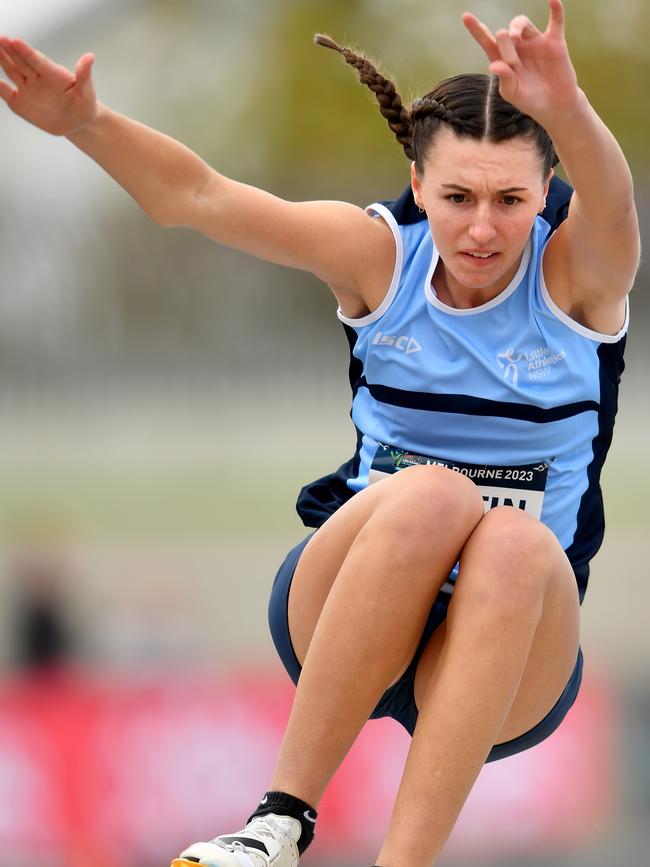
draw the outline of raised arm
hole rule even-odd
[[[567,219],[552,236],[544,257],[544,273],[551,296],[561,308],[588,327],[601,332],[616,333],[623,323],[626,296],[631,287],[638,267],[640,244],[631,173],[619,145],[579,88],[564,36],[564,9],[560,0],[549,0],[550,16],[546,31],[541,33],[525,15],[516,16],[507,30],[498,30],[495,35],[471,13],[462,16],[465,26],[483,49],[490,63],[490,71],[499,76],[501,96],[538,121],[548,132],[575,191]]]
[[[214,240],[275,263],[309,271],[331,286],[345,314],[355,316],[365,312],[365,287],[383,283],[389,286],[395,255],[393,237],[384,222],[367,216],[362,209],[344,202],[288,202],[256,188],[234,181],[218,173],[188,148],[172,138],[111,110],[97,100],[91,74],[93,54],[83,54],[72,73],[22,41],[0,37],[0,65],[13,85],[0,79],[0,96],[13,112],[48,133],[64,136],[106,170],[158,224],[165,226],[187,226]]]

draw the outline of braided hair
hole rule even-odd
[[[341,47],[329,36],[317,33],[313,41],[341,53],[347,63],[356,69],[360,79],[375,95],[381,112],[401,145],[408,159],[414,161],[419,175],[423,175],[426,153],[437,130],[444,124],[451,127],[457,135],[498,142],[521,136],[533,141],[543,161],[545,178],[558,161],[553,144],[546,130],[528,115],[521,112],[500,96],[497,77],[484,74],[461,74],[444,80],[423,96],[414,100],[409,110],[404,106],[393,82],[383,76],[366,56],[353,52],[349,47]]]

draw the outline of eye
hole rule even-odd
[[[461,193],[455,193],[447,196],[446,197],[447,200],[452,202],[456,204],[461,204],[466,201],[466,196]]]
[[[504,204],[510,206],[515,204],[521,201],[518,197],[511,195],[504,195],[502,199]]]

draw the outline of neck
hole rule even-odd
[[[494,299],[511,283],[521,263],[521,255],[514,264],[495,282],[485,287],[471,287],[461,283],[446,267],[443,261],[439,258],[432,280],[432,285],[439,300],[448,306],[458,309],[469,309],[483,305]]]

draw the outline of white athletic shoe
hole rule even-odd
[[[208,842],[198,842],[185,849],[178,858],[172,861],[171,867],[193,867],[197,864],[207,867],[297,867],[299,856],[297,843],[302,830],[300,822],[294,818],[282,815],[268,814],[263,816],[253,818],[242,830],[232,834],[219,836]]]

